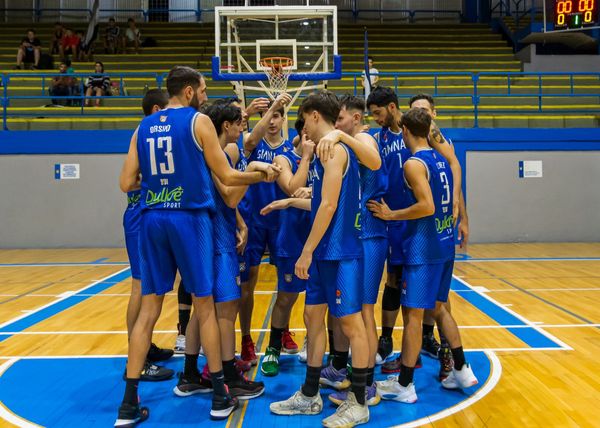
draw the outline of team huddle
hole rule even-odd
[[[171,291],[178,271],[182,279],[179,288],[180,336],[175,350],[185,353],[184,366],[173,392],[180,397],[212,392],[211,419],[227,419],[240,402],[260,396],[265,392],[265,383],[247,380],[242,373],[258,362],[250,330],[259,267],[266,251],[277,272],[277,297],[272,311],[270,339],[259,369],[266,378],[280,374],[280,352],[297,353],[299,360],[306,363],[306,380],[288,400],[270,403],[271,412],[278,415],[317,415],[324,409],[319,386],[336,389],[328,398],[338,406],[336,412],[322,421],[325,427],[349,427],[369,422],[369,406],[377,405],[381,399],[409,403],[418,401],[413,376],[423,353],[439,359],[441,385],[448,389],[468,388],[478,382],[465,358],[459,332],[448,301],[455,255],[454,229],[457,223],[462,245],[469,231],[461,189],[461,170],[451,144],[443,137],[435,123],[434,99],[424,93],[411,98],[408,110],[401,114],[395,92],[387,87],[376,87],[365,100],[352,96],[339,97],[325,90],[308,94],[299,107],[294,141],[285,140],[282,131],[291,97],[283,92],[272,102],[258,98],[245,109],[236,97],[207,104],[206,84],[201,74],[191,68],[176,66],[167,77],[167,95],[157,90],[150,91],[143,101],[145,116],[133,136],[120,178],[121,191],[128,192],[129,203],[123,220],[134,282],[127,313],[129,352],[125,374],[126,386],[115,427],[132,427],[150,417],[148,408],[140,406],[137,389],[140,380],[163,380],[172,377],[174,371],[152,364],[170,357],[174,353],[151,344],[152,332],[160,314],[165,294]],[[304,320],[307,337],[300,353],[289,329],[291,311],[301,292],[305,293]],[[392,335],[400,309],[403,320],[402,353],[394,360]],[[375,309],[386,264],[387,276],[382,298],[382,335],[378,338]],[[368,133],[363,118],[367,107],[382,130],[373,137]],[[241,355],[236,359],[235,324],[238,315],[242,332]],[[384,381],[374,381],[375,365],[391,375]],[[248,130],[249,115],[262,114],[252,131]],[[197,366],[201,348],[208,362],[202,371]],[[440,333],[439,344],[432,333],[436,323]],[[329,354],[325,368],[322,361],[329,341]]]

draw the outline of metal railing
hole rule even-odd
[[[489,72],[391,73],[380,72],[379,76],[381,85],[392,87],[401,101],[406,101],[413,95],[404,84],[405,79],[420,79],[432,82],[420,85],[428,87],[428,91],[435,99],[469,99],[471,103],[460,109],[443,109],[446,114],[473,114],[473,127],[478,127],[480,114],[520,113],[524,111],[520,104],[524,98],[536,98],[536,109],[527,109],[528,113],[600,114],[600,73],[571,73]],[[130,79],[143,79],[148,87],[163,87],[167,73],[105,73],[111,80],[119,83],[119,94],[99,97],[86,97],[83,82],[91,73],[60,74],[56,73],[20,73],[0,74],[2,85],[1,107],[3,129],[7,131],[9,119],[15,117],[41,117],[40,111],[11,111],[11,105],[14,101],[35,99],[44,100],[66,100],[75,101],[77,109],[63,112],[58,108],[49,110],[46,117],[85,116],[97,117],[104,116],[131,116],[131,112],[121,113],[116,110],[98,111],[90,110],[85,105],[88,100],[119,99],[141,99],[144,94],[130,95],[125,91]],[[76,95],[56,96],[49,94],[50,81],[57,76],[78,78],[79,91]],[[13,90],[18,90],[19,86],[10,84],[16,79],[33,77],[41,79],[39,94],[29,95],[8,95]],[[593,99],[591,103],[595,108],[580,109],[553,105],[550,111],[546,98],[566,98]],[[352,82],[350,92],[362,96],[362,73],[344,72],[343,80]],[[504,98],[516,100],[514,106],[507,105],[502,109],[492,108],[483,102],[491,98]],[[555,79],[551,86],[556,86],[556,79],[566,82],[558,88],[547,85],[547,79]],[[588,88],[590,81],[598,84],[598,88]],[[208,96],[210,98],[221,98],[225,94]],[[588,81],[584,85],[577,82],[584,78]],[[459,79],[462,85],[456,84]]]

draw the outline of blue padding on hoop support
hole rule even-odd
[[[254,73],[222,73],[221,68],[220,57],[214,56],[212,58],[212,79],[215,81],[263,81],[268,80],[266,75],[264,72]],[[308,81],[331,80],[339,80],[342,76],[342,57],[339,55],[334,55],[333,60],[334,70],[330,72],[304,73],[292,73],[289,77],[288,81]]]

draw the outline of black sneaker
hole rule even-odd
[[[439,356],[440,367],[439,374],[439,380],[442,381],[446,379],[452,372],[453,366],[454,368],[454,363],[451,351],[448,347],[443,347],[440,349]]]
[[[181,397],[185,397],[197,394],[203,394],[212,392],[213,390],[211,381],[200,376],[194,377],[184,377],[184,373],[179,373],[179,381],[177,385],[173,389],[174,394]]]
[[[440,349],[440,345],[433,334],[423,335],[421,354],[422,353],[438,360]]]
[[[245,377],[240,375],[234,380],[225,382],[228,388],[230,395],[240,400],[248,400],[262,395],[265,389],[263,382],[255,382],[247,380]]]
[[[212,401],[212,407],[210,413],[210,417],[214,420],[218,420],[227,419],[234,410],[238,408],[239,404],[238,399],[228,394],[227,396],[214,395]]]
[[[118,417],[114,424],[114,427],[127,428],[133,428],[137,424],[142,422],[148,419],[149,415],[149,409],[146,407],[140,407],[139,404],[135,405],[128,404],[123,402],[119,408]]]
[[[174,374],[174,371],[170,369],[152,364],[148,361],[146,361],[140,377],[140,381],[162,381],[167,380],[172,378]]]
[[[151,362],[159,362],[167,360],[173,356],[174,352],[173,350],[160,348],[152,342],[147,356],[147,360]]]
[[[376,365],[380,365],[386,362],[387,358],[391,356],[393,352],[393,339],[390,337],[380,336],[379,339],[378,348],[376,358]]]

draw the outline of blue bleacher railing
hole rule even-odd
[[[443,108],[445,114],[468,114],[473,116],[473,127],[479,127],[480,114],[523,113],[600,114],[600,88],[589,88],[590,80],[600,86],[600,73],[572,73],[492,72],[473,73],[469,72],[411,73],[398,73],[380,72],[380,85],[393,87],[400,100],[401,109],[405,108],[406,102],[413,94],[403,90],[403,79],[412,78],[431,79],[431,84],[427,84],[423,92],[427,92],[439,100],[469,99],[471,103],[459,108]],[[141,99],[144,91],[137,91],[135,95],[128,95],[127,88],[135,79],[144,81],[150,87],[163,88],[167,73],[104,73],[113,81],[119,82],[119,95],[108,95],[100,97],[85,97],[84,80],[94,73],[59,74],[55,73],[22,73],[16,72],[0,74],[2,85],[2,95],[0,99],[2,111],[2,128],[7,130],[11,118],[80,116],[101,117],[131,116],[131,110],[136,110],[135,105],[126,113],[111,109],[95,110],[85,106],[85,101],[112,99]],[[21,107],[17,110],[12,109],[15,101],[35,99],[49,105],[52,99],[74,101],[76,109],[47,108],[47,113],[40,113],[39,108],[29,112],[26,107]],[[78,79],[78,90],[76,95],[58,96],[49,94],[50,81],[57,76],[70,76]],[[19,91],[19,86],[11,84],[15,79],[34,78],[39,82],[39,93],[37,88],[32,95],[11,95],[12,90]],[[553,98],[589,99],[592,107],[583,109],[575,107],[552,105],[552,109],[544,99]],[[362,73],[352,72],[344,72],[343,76],[355,95],[362,95]],[[492,98],[506,98],[515,100],[515,104],[504,106],[500,109],[487,106],[484,101]],[[524,109],[519,106],[523,98],[536,98],[537,109]],[[546,84],[544,80],[549,78],[567,80],[567,85],[556,87]],[[447,79],[464,80],[464,84],[459,85]],[[577,83],[582,78],[588,79],[586,84]],[[223,95],[212,95],[208,98],[219,98]],[[532,81],[526,85],[522,85],[524,80]],[[443,101],[437,106],[444,106]]]

